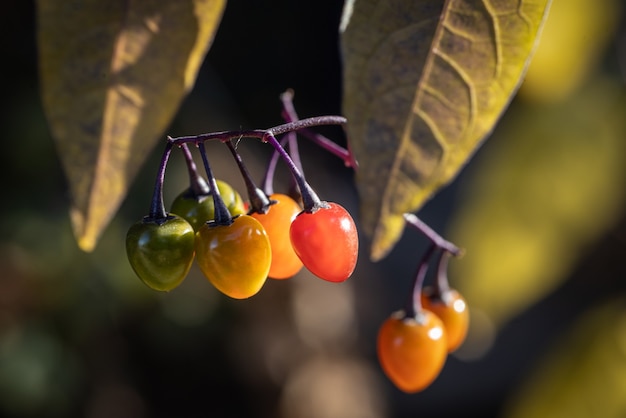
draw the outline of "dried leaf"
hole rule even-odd
[[[43,106],[70,187],[71,217],[75,235],[81,248],[88,252],[94,248],[100,235],[116,212],[138,170],[176,113],[181,101],[194,84],[197,73],[219,24],[226,0],[132,1],[85,0],[80,2],[61,0],[38,0],[37,8],[39,58]]]
[[[421,0],[355,0],[346,2],[341,25],[341,43],[344,68],[344,93],[343,112],[349,121],[347,131],[351,149],[359,163],[356,180],[361,203],[361,221],[365,232],[372,240],[370,254],[373,261],[384,257],[401,235],[404,225],[402,213],[417,211],[435,192],[454,178],[493,127],[518,87],[527,66],[548,8],[549,0],[500,0],[496,1],[454,0],[436,2]]]

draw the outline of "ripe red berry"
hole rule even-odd
[[[307,269],[317,276],[325,280],[333,282],[341,282],[350,277],[355,268],[358,256],[358,233],[353,219],[345,208],[334,202],[324,202],[324,206],[310,213],[305,211],[301,212],[293,221],[290,228],[290,235],[291,243],[296,253]]]

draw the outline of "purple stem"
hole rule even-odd
[[[264,192],[269,196],[274,193],[273,182],[274,176],[278,161],[279,157],[278,153],[274,150],[267,165],[265,173],[262,181],[263,187]]]
[[[460,256],[464,252],[458,247],[452,243],[444,239],[430,227],[418,218],[415,214],[410,213],[406,213],[403,215],[406,223],[415,228],[421,232],[436,246],[446,251],[455,256]]]
[[[271,156],[266,169],[263,179],[263,189],[267,196],[274,194],[273,181],[278,161],[280,157],[278,152],[275,148]],[[280,142],[281,146],[285,146],[287,142],[287,137],[283,137]]]
[[[306,178],[300,156],[298,147],[297,138],[297,132],[290,132],[286,134],[289,148],[289,154],[293,161],[296,166],[301,172],[303,177]],[[289,189],[289,193],[294,196],[299,194],[298,186],[293,177],[290,179],[292,180]]]
[[[263,214],[267,212],[271,202],[265,192],[258,188],[252,179],[250,174],[241,157],[230,140],[225,142],[236,162],[244,180],[250,202],[250,213],[254,212]]]
[[[296,167],[299,169],[304,177],[304,171],[299,152],[297,140],[297,135],[295,131],[294,132],[290,132],[286,134],[287,139],[289,148],[289,154]]]
[[[165,147],[160,163],[155,183],[149,214],[149,218],[158,221],[163,220],[167,218],[167,213],[165,209],[163,195],[163,186],[166,168],[172,149],[172,142],[168,140]]]
[[[180,147],[182,149],[185,160],[187,167],[189,176],[190,186],[191,193],[195,196],[199,196],[206,195],[210,192],[209,186],[205,179],[198,173],[197,168],[190,151],[187,143],[183,143]]]
[[[358,163],[354,158],[350,151],[340,146],[326,137],[320,134],[307,129],[301,129],[297,131],[299,133],[312,141],[327,151],[342,159],[346,167],[349,167],[354,169],[358,168]]]
[[[259,130],[225,131],[201,134],[192,136],[185,136],[173,138],[168,136],[169,141],[175,145],[179,145],[185,143],[194,143],[198,144],[210,140],[216,140],[225,141],[237,138],[247,137],[260,139],[265,142],[268,138],[268,133],[275,136],[305,128],[316,126],[345,124],[347,119],[341,116],[320,116],[300,120],[283,124],[264,130]]]
[[[300,119],[299,118],[293,104],[294,91],[292,89],[288,89],[280,95],[280,99],[283,105],[283,109],[282,114],[283,118],[288,122]]]
[[[302,127],[298,132],[332,154],[342,159],[347,167],[351,167],[356,169],[358,165],[349,151],[335,143],[321,134],[316,133]],[[299,120],[297,113],[293,104],[293,90],[288,89],[280,96],[283,106],[282,116],[287,122],[291,122]]]
[[[226,205],[220,195],[216,179],[213,174],[208,160],[203,142],[199,142],[198,145],[202,158],[214,203],[214,221],[210,224],[217,226],[227,226],[233,224],[233,219]]]
[[[231,131],[226,131],[203,134],[192,136],[186,136],[174,138],[168,137],[170,145],[181,145],[187,143],[195,143],[201,148],[201,152],[207,175],[210,176],[210,170],[204,149],[203,142],[210,140],[219,140],[223,142],[236,138],[250,137],[259,139],[263,142],[269,142],[284,160],[292,174],[300,190],[304,211],[311,213],[322,207],[327,206],[319,198],[304,178],[302,173],[294,163],[289,155],[280,144],[274,136],[314,126],[343,124],[347,122],[346,118],[339,116],[319,116],[290,122],[264,130],[246,130],[237,132]],[[215,179],[209,179],[209,184],[211,188],[216,188]],[[216,221],[220,209],[220,205],[216,203]]]
[[[264,142],[269,142],[275,149],[283,159],[294,178],[300,190],[304,211],[310,213],[314,212],[319,209],[326,206],[305,180],[302,174],[289,155],[276,139],[273,133],[273,130],[268,130],[264,139]]]
[[[347,118],[340,116],[320,116],[318,117],[313,117],[290,122],[268,129],[273,135],[279,135],[288,132],[301,130],[301,129],[315,126],[332,125],[341,125],[347,123]]]
[[[447,251],[443,250],[439,257],[437,272],[437,277],[435,283],[434,289],[434,293],[437,297],[441,297],[444,293],[449,292],[450,288],[447,273],[448,263],[451,254]]]
[[[430,260],[437,246],[432,243],[424,254],[421,260],[416,273],[411,294],[411,299],[407,303],[405,309],[406,317],[417,318],[422,311],[421,294],[423,286]]]

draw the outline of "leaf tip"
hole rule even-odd
[[[85,236],[81,237],[77,237],[77,241],[79,248],[83,251],[88,253],[92,252],[95,248],[95,246],[96,242],[94,238],[90,236]]]
[[[375,227],[372,236],[372,242],[370,248],[370,259],[373,263],[381,260],[388,255],[400,238],[404,230],[405,223],[402,215],[390,215],[382,219],[381,219]]]
[[[85,217],[79,209],[72,207],[70,210],[70,218],[75,238],[80,249],[85,252],[89,253],[93,251],[96,245],[98,236],[94,232],[93,228],[87,228]]]

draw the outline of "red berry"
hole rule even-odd
[[[324,202],[324,206],[310,213],[305,211],[301,212],[293,221],[290,228],[290,235],[291,243],[296,253],[307,269],[317,276],[325,280],[333,282],[341,282],[350,277],[355,268],[358,256],[358,234],[354,221],[346,209],[340,205],[332,202]]]

